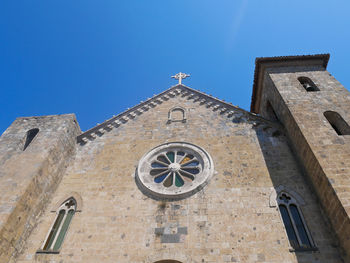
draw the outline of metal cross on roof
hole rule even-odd
[[[188,77],[190,77],[190,75],[188,74],[182,73],[180,72],[173,76],[170,77],[173,78],[180,80],[179,81],[178,85],[179,84],[182,84],[182,79],[184,79]]]

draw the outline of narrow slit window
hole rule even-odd
[[[296,201],[292,196],[288,194],[283,192],[278,195],[279,208],[281,215],[287,234],[290,243],[293,248],[297,250],[314,250],[315,248],[310,234],[306,226],[300,210]]]
[[[306,77],[299,77],[298,80],[303,87],[307,92],[312,92],[319,91],[319,89],[310,78]]]
[[[339,113],[332,111],[327,111],[323,113],[325,117],[331,126],[335,131],[338,135],[350,135],[350,128],[346,121],[343,119]]]
[[[76,202],[74,198],[70,198],[62,204],[58,210],[59,211],[48,235],[41,250],[37,252],[42,253],[58,253],[61,247],[68,230],[69,226],[74,215],[76,210]]]
[[[279,121],[279,120],[270,102],[268,101],[267,100],[266,107],[266,111],[268,116],[266,117],[273,121]]]
[[[39,129],[37,128],[36,128],[29,130],[26,134],[26,138],[24,146],[23,151],[26,150],[26,149],[30,144],[38,133],[39,131]]]

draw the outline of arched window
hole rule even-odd
[[[300,83],[308,93],[309,92],[319,91],[319,89],[313,82],[310,78],[306,77],[299,77],[298,79]]]
[[[168,113],[168,123],[175,122],[186,122],[186,112],[184,108],[180,107],[175,107],[171,109],[170,109]]]
[[[39,130],[38,128],[34,128],[32,129],[28,131],[27,130],[26,136],[26,140],[24,146],[23,151],[28,147],[37,134],[38,134]]]
[[[306,226],[305,221],[303,217],[300,209],[295,198],[294,198],[286,192],[282,192],[278,195],[277,200],[279,208],[283,222],[286,229],[287,235],[291,245],[295,249],[305,250],[311,249],[315,249],[315,247],[310,234]]]
[[[37,252],[48,253],[58,253],[65,237],[71,221],[75,213],[77,204],[75,198],[71,197],[64,202],[59,208],[56,218],[46,239],[43,245],[41,250]]]
[[[339,135],[350,135],[350,128],[349,126],[341,116],[339,113],[332,111],[328,111],[324,112],[324,114],[325,117],[336,132]]]

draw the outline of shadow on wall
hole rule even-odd
[[[275,190],[271,195],[274,200],[270,201],[270,206],[275,209],[279,210],[281,223],[285,226],[285,231],[280,236],[285,235],[289,248],[290,253],[295,253],[298,262],[307,262],[320,260],[326,262],[343,262],[340,256],[339,246],[337,241],[331,233],[330,228],[323,216],[314,193],[303,174],[302,168],[297,161],[289,145],[282,127],[277,122],[276,125],[262,124],[254,127],[265,162],[272,182]],[[288,196],[294,197],[298,209],[297,210],[291,200]],[[332,261],[327,261],[330,252],[332,255]],[[323,247],[317,246],[322,244]]]

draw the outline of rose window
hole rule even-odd
[[[192,182],[197,174],[199,174],[201,169],[199,162],[195,156],[191,154],[180,151],[171,151],[159,154],[151,164],[152,169],[150,171],[150,175],[154,177],[154,182],[158,183],[162,183],[164,187],[169,187],[173,185],[179,187],[183,186],[187,182]]]
[[[171,197],[177,197],[192,193],[204,186],[213,172],[213,167],[211,158],[207,152],[197,146],[187,143],[166,143],[155,148],[145,155],[140,161],[138,169],[137,178],[143,187],[154,194]]]

